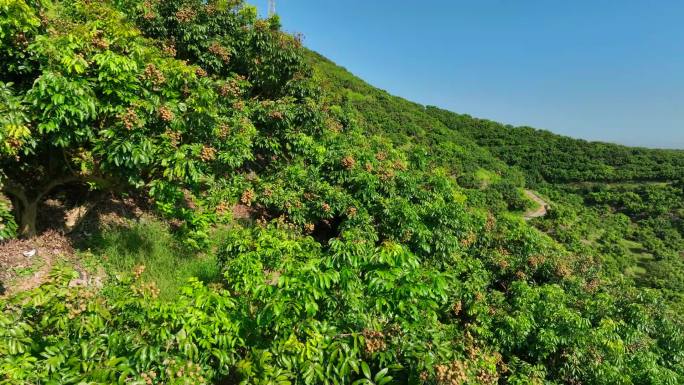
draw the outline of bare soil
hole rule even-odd
[[[0,296],[33,289],[44,283],[53,267],[60,261],[71,264],[80,275],[69,284],[101,286],[104,278],[104,272],[100,271],[94,273],[88,272],[81,265],[74,251],[75,247],[105,226],[118,226],[125,225],[129,219],[138,219],[144,214],[146,206],[142,201],[130,197],[124,198],[115,196],[99,197],[76,203],[67,199],[53,196],[48,198],[41,206],[39,221],[40,235],[29,239],[15,239],[0,243]]]
[[[547,202],[546,202],[534,192],[530,190],[525,190],[524,192],[527,197],[532,200],[540,206],[533,210],[527,211],[524,215],[525,220],[530,220],[536,218],[546,216],[547,212],[549,206]]]
[[[61,259],[73,259],[73,251],[70,240],[65,236],[54,230],[49,230],[38,236],[30,239],[17,239],[4,242],[0,244],[0,285],[4,295],[15,292],[29,290],[41,285],[46,279],[55,263]]]

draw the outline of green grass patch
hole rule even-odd
[[[629,252],[626,256],[633,264],[624,271],[624,274],[631,277],[640,277],[648,273],[648,271],[645,266],[649,262],[654,260],[654,256],[651,254],[645,251],[644,247],[640,243],[626,239],[622,239],[619,243]]]
[[[160,290],[160,297],[171,300],[177,295],[180,288],[192,277],[196,277],[205,283],[217,282],[220,278],[220,273],[214,253],[200,254],[184,249],[171,233],[168,227],[158,220],[147,218],[127,225],[106,228],[89,239],[87,243],[89,257],[102,266],[109,275],[125,272],[131,272],[136,266],[145,265],[144,280],[154,281]]]
[[[485,187],[492,183],[498,182],[501,178],[499,175],[491,171],[487,170],[483,168],[479,168],[475,173],[475,178],[481,183],[483,187]]]

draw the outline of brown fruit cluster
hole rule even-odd
[[[498,249],[497,247],[497,252],[501,255],[505,257],[507,257],[511,255],[510,251],[504,247],[499,247]]]
[[[496,224],[496,219],[492,213],[488,211],[487,218],[485,225],[485,230],[489,232],[491,232],[494,228]]]
[[[102,31],[97,31],[96,35],[94,36],[92,40],[92,44],[96,47],[104,50],[109,48],[109,42],[102,38]]]
[[[153,384],[154,379],[157,377],[157,373],[155,371],[151,370],[148,372],[143,372],[141,375],[142,379],[146,382],[144,383],[149,384],[147,385]]]
[[[419,376],[419,379],[423,382],[427,382],[429,379],[429,375],[427,371],[422,371]]]
[[[135,110],[132,108],[128,108],[126,112],[121,118],[121,120],[124,126],[127,130],[131,130],[136,127],[139,123],[139,119],[137,114]]]
[[[205,77],[209,74],[203,68],[199,67],[195,70],[196,75],[200,77]]]
[[[172,147],[177,147],[180,143],[182,138],[182,134],[179,132],[175,131],[167,130],[165,134],[170,139]]]
[[[469,247],[473,244],[474,244],[477,239],[476,233],[472,232],[468,232],[468,233],[465,238],[463,238],[460,242],[461,246],[465,247]]]
[[[346,156],[342,159],[341,163],[344,168],[348,170],[349,170],[353,169],[356,163],[355,159],[351,156]]]
[[[80,290],[76,292],[76,297],[71,300],[67,300],[65,306],[68,311],[67,317],[70,319],[73,319],[79,315],[87,310],[88,303],[92,302],[95,297],[95,293],[91,290]]]
[[[173,120],[174,116],[173,112],[167,107],[165,106],[160,106],[158,110],[160,118],[165,122],[169,122]]]
[[[147,0],[143,2],[143,10],[144,8],[143,18],[146,20],[150,20],[154,19],[158,16],[157,15],[154,10],[155,5],[152,0]]]
[[[305,233],[310,234],[314,232],[315,228],[314,224],[310,223],[308,223],[304,225],[304,227]]]
[[[21,145],[22,144],[21,140],[20,140],[16,138],[10,138],[6,140],[8,144],[13,150],[17,150]]]
[[[540,266],[545,262],[545,257],[541,255],[533,255],[535,256],[530,256],[527,261],[528,264],[531,268],[536,269]]]
[[[269,112],[269,117],[273,118],[271,119],[281,120],[284,118],[284,114],[280,111],[276,110],[273,110]]]
[[[484,370],[481,369],[478,374],[476,378],[477,378],[477,382],[478,384],[487,385],[494,385],[498,383],[499,377],[496,372],[492,372]]]
[[[386,350],[386,346],[385,337],[382,332],[374,331],[366,329],[363,333],[365,340],[365,352],[369,355]]]
[[[571,269],[566,263],[558,262],[555,267],[555,271],[556,275],[562,278],[566,278],[570,276],[572,273]]]
[[[255,195],[253,190],[250,189],[246,189],[242,194],[240,201],[244,204],[248,206],[251,206],[253,200]]]
[[[162,363],[166,366],[165,373],[170,378],[190,377],[183,383],[190,384],[194,384],[203,385],[207,383],[205,378],[202,375],[202,368],[197,364],[189,362],[185,364],[179,363],[172,359],[170,360],[166,360]]]
[[[408,167],[406,163],[404,161],[400,160],[396,160],[393,164],[393,167],[398,170],[405,171],[409,168]]]
[[[502,270],[506,270],[510,265],[508,260],[504,258],[500,258],[496,260],[496,262],[497,266]]]
[[[197,15],[196,11],[193,8],[189,7],[184,7],[180,9],[175,13],[175,15],[177,20],[182,23],[186,23],[191,21],[194,20]]]
[[[454,303],[452,307],[452,311],[453,311],[455,315],[459,315],[462,310],[462,301],[459,300]]]
[[[147,294],[151,296],[151,297],[155,299],[159,297],[160,291],[154,282],[150,282],[148,283],[141,284],[138,286],[134,285],[130,288],[135,294],[139,295],[143,295]]]
[[[437,384],[442,385],[460,385],[464,383],[467,379],[467,366],[464,362],[456,360],[448,364],[435,365]]]
[[[74,304],[68,303],[65,305],[66,309],[70,312],[66,315],[69,319],[73,319],[77,316],[83,312],[85,312],[88,306],[84,303]]]
[[[329,118],[325,121],[327,126],[331,131],[338,133],[342,131],[343,127],[342,123],[335,119]]]
[[[219,93],[221,96],[228,97],[235,97],[241,94],[241,90],[239,84],[235,81],[230,81],[230,82],[222,84],[219,88]]]
[[[28,44],[28,40],[23,32],[20,32],[15,35],[14,40],[15,44],[16,44],[19,46],[27,46]]]
[[[379,176],[382,181],[386,182],[394,178],[395,174],[393,170],[389,169],[385,169],[380,172]]]
[[[217,42],[213,42],[208,48],[209,52],[215,55],[220,58],[223,62],[228,63],[230,60],[230,51],[226,48],[221,45]]]
[[[595,278],[594,278],[585,284],[585,288],[587,292],[593,293],[597,291],[600,286],[601,283],[599,279]]]
[[[221,123],[219,126],[219,132],[218,134],[219,138],[224,139],[229,135],[231,130],[229,125],[225,123]]]
[[[378,152],[375,156],[377,160],[382,161],[386,159],[387,158],[387,154],[384,152]]]
[[[353,207],[349,207],[347,210],[347,215],[351,218],[356,216],[358,212],[357,208]]]
[[[139,280],[141,276],[144,272],[146,268],[146,266],[144,265],[139,265],[134,268],[133,273],[136,280]]]
[[[331,206],[327,203],[323,203],[321,207],[324,212],[330,212],[331,210]]]
[[[214,3],[207,3],[205,6],[205,10],[206,14],[211,15],[212,15],[218,11],[218,8],[216,4]]]
[[[175,57],[177,53],[175,46],[171,43],[172,44],[163,44],[162,47],[162,51],[166,54],[171,57]]]
[[[144,77],[155,85],[159,85],[163,84],[166,80],[163,72],[158,69],[153,63],[148,63],[144,71]]]
[[[220,202],[216,207],[215,210],[217,214],[222,215],[226,213],[230,208],[230,206],[228,204],[224,202]]]
[[[233,104],[232,106],[235,110],[242,111],[245,107],[246,106],[244,101],[243,100],[239,100],[234,103]]]
[[[200,157],[203,161],[208,162],[214,160],[216,157],[216,150],[212,147],[208,146],[204,146],[201,152]]]

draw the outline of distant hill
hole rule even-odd
[[[488,149],[497,157],[510,165],[519,166],[534,180],[544,180],[553,182],[602,181],[652,181],[677,179],[684,175],[684,150],[650,149],[576,139],[529,127],[515,127],[483,119],[474,118],[468,115],[458,114],[435,107],[428,107],[427,112],[447,126]]]
[[[308,56],[324,86],[330,89],[336,102],[350,104],[360,120],[370,132],[386,134],[400,144],[408,138],[430,146],[436,156],[466,169],[483,167],[501,171],[500,161],[524,171],[530,182],[546,181],[552,182],[605,181],[651,181],[679,179],[684,173],[684,150],[650,149],[576,139],[529,127],[517,127],[453,112],[431,106],[424,106],[393,95],[374,87],[317,53],[308,51]],[[460,154],[454,159],[450,150]]]

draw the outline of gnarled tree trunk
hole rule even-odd
[[[66,176],[68,177],[57,178],[53,179],[46,183],[30,190],[18,183],[7,180],[1,186],[3,191],[12,198],[15,211],[15,215],[18,222],[20,237],[28,238],[36,235],[37,227],[37,216],[38,206],[44,197],[55,188],[65,184],[82,180],[83,179],[76,176]]]
[[[37,229],[36,225],[39,200],[35,200],[20,208],[17,216],[19,220],[18,226],[19,224],[18,232],[21,237],[28,238],[35,236]]]

